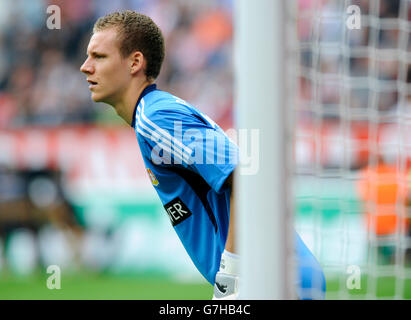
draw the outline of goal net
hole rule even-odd
[[[322,265],[327,281],[327,299],[411,299],[411,234],[409,220],[411,213],[410,205],[411,167],[411,8],[409,0],[296,0],[287,2],[286,30],[288,30],[287,47],[296,59],[287,61],[295,91],[286,92],[291,96],[286,107],[294,113],[295,166],[293,180],[295,199],[294,221],[296,229]]]

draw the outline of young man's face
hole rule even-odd
[[[130,80],[130,71],[127,58],[123,58],[120,53],[116,29],[112,28],[96,32],[91,38],[87,50],[88,57],[79,70],[87,75],[87,80],[90,84],[89,88],[91,92],[92,99],[96,102],[104,102],[113,105],[120,100],[128,85]]]

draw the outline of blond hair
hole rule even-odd
[[[114,12],[98,19],[93,28],[93,34],[111,28],[116,28],[118,33],[119,47],[121,55],[125,58],[135,51],[141,51],[147,62],[145,73],[148,79],[155,79],[158,77],[165,54],[164,38],[160,29],[153,21],[150,17],[131,10],[127,10],[122,12]]]

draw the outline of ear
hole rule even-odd
[[[134,51],[130,56],[130,67],[131,65],[130,72],[133,76],[134,75],[143,69],[145,62],[144,55],[139,51]]]

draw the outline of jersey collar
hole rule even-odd
[[[133,113],[132,121],[131,126],[132,127],[134,128],[135,124],[135,119],[137,108],[142,98],[149,93],[157,89],[157,88],[156,84],[150,84],[152,85],[147,86],[140,95],[135,106]]]

